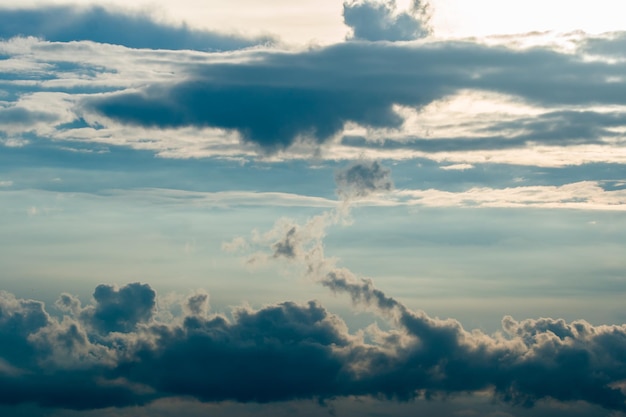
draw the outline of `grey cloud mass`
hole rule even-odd
[[[243,308],[234,311],[232,320],[218,314],[191,314],[165,322],[154,319],[129,332],[98,333],[81,314],[67,310],[62,318],[49,316],[42,303],[16,298],[5,292],[0,298],[0,329],[3,341],[0,351],[0,404],[36,403],[43,407],[81,409],[135,405],[173,396],[190,396],[205,402],[233,401],[262,403],[298,399],[324,399],[348,396],[382,396],[402,400],[477,391],[491,390],[499,401],[530,407],[538,400],[550,398],[563,402],[582,401],[612,410],[626,411],[626,395],[618,385],[626,376],[626,328],[622,326],[593,326],[583,321],[567,323],[562,320],[544,319],[517,321],[508,316],[503,319],[503,334],[490,336],[479,331],[467,332],[457,321],[433,319],[422,312],[414,312],[376,288],[370,281],[358,279],[346,271],[335,270],[323,284],[338,292],[349,293],[355,303],[371,306],[390,320],[392,330],[371,329],[373,342],[349,332],[343,321],[316,302],[301,304],[286,302],[254,310]],[[146,285],[132,284],[118,291],[150,291]],[[135,322],[137,312],[124,309],[125,322]],[[196,305],[200,298],[196,297],[188,303]]]
[[[150,321],[154,312],[156,304],[156,295],[155,291],[145,284],[137,284],[130,284],[120,289],[107,285],[98,285],[93,295],[97,305],[92,309],[88,309],[83,312],[89,319],[94,327],[105,332],[129,332],[133,330],[138,323]],[[197,304],[197,300],[193,299],[191,304]]]
[[[385,43],[349,42],[297,53],[257,52],[252,61],[240,63],[220,63],[197,66],[191,80],[150,86],[139,92],[120,92],[96,98],[89,98],[84,103],[88,109],[123,123],[158,128],[193,126],[221,128],[238,132],[245,141],[251,142],[270,152],[285,148],[302,139],[321,143],[330,140],[341,131],[347,122],[354,122],[367,127],[395,129],[402,126],[404,119],[394,111],[393,105],[409,106],[416,109],[465,89],[481,90],[507,94],[539,106],[569,106],[625,104],[626,83],[613,81],[624,74],[622,66],[601,61],[586,61],[582,57],[542,48],[516,50],[498,46],[487,46],[469,42],[442,42],[402,45]],[[578,131],[569,114],[563,113],[541,125],[525,124],[541,133],[557,130],[560,124],[569,123],[574,131]],[[604,118],[611,125],[616,122],[609,117]],[[594,115],[576,114],[586,118]],[[603,127],[602,120],[595,118]]]
[[[185,25],[176,26],[159,23],[146,14],[125,12],[98,6],[83,7],[69,6],[47,6],[30,9],[24,8],[0,8],[0,38],[8,39],[17,36],[34,36],[57,42],[66,42],[86,40],[102,43],[122,45],[133,48],[168,49],[176,50],[191,49],[206,51],[219,51],[240,49],[270,42],[271,38],[245,38],[240,36],[193,29]]]
[[[343,9],[344,23],[352,29],[351,38],[359,40],[378,41],[403,41],[414,40],[423,37],[428,33],[423,20],[423,16],[419,16],[418,12],[420,8],[418,0],[413,6],[414,14],[406,11],[398,13],[395,0],[388,0],[384,2],[370,1],[359,1],[344,2]]]

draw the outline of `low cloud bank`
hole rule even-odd
[[[166,323],[144,313],[143,307],[118,309],[97,300],[84,308],[76,298],[64,293],[58,304],[66,307],[63,317],[52,317],[39,301],[19,299],[4,291],[0,296],[0,333],[4,342],[0,347],[0,404],[35,403],[43,407],[81,409],[138,405],[173,396],[189,396],[205,402],[237,401],[262,403],[300,399],[327,399],[346,396],[378,396],[399,400],[489,390],[502,402],[531,407],[537,400],[583,401],[612,410],[626,411],[623,382],[626,377],[626,326],[593,326],[583,320],[570,323],[548,318],[518,321],[505,316],[501,332],[494,335],[466,331],[457,321],[433,319],[424,313],[410,310],[375,287],[372,282],[338,269],[327,274],[322,283],[337,293],[348,293],[355,304],[369,307],[389,320],[393,327],[386,332],[372,325],[362,334],[350,333],[342,320],[315,301],[304,304],[286,302],[254,310],[245,307],[234,311],[233,320],[198,307],[206,300],[195,294],[182,304],[185,314]],[[148,285],[132,284],[118,289],[108,286],[98,286],[116,294],[131,292],[148,300],[156,293]]]

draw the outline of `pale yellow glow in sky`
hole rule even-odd
[[[132,7],[147,10],[162,19],[174,22],[185,21],[192,26],[216,30],[255,34],[275,34],[288,43],[328,43],[342,41],[348,32],[342,21],[342,0],[235,0],[149,0],[132,2]],[[573,0],[430,0],[431,20],[435,35],[441,37],[461,37],[524,33],[532,31],[548,31],[565,32],[581,30],[591,33],[626,30],[626,23],[623,18],[626,11],[626,3],[622,0],[596,0],[592,2]],[[112,4],[128,8],[129,0],[110,0],[106,2],[94,0],[73,0],[71,4]],[[61,0],[21,0],[20,6],[69,3]],[[413,0],[396,0],[399,10],[407,9]],[[15,7],[15,0],[0,0],[0,5]]]
[[[534,31],[545,31],[568,32],[579,30],[592,33],[626,30],[626,22],[623,18],[626,8],[626,3],[622,0],[594,0],[593,2],[577,0],[470,0],[433,0],[433,24],[437,32],[442,35],[463,36],[482,36],[496,34],[510,34]]]

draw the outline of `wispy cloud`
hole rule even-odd
[[[395,193],[404,204],[432,207],[510,207],[569,209],[621,211],[626,210],[626,190],[622,187],[612,190],[607,190],[600,183],[592,181],[586,181],[558,186],[523,186],[500,189],[486,188],[474,188],[461,192],[450,192],[432,189],[426,190],[399,190]]]

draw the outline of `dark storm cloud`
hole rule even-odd
[[[445,42],[405,45],[371,42],[349,42],[298,53],[256,52],[253,60],[242,63],[218,63],[196,67],[194,79],[177,83],[153,85],[140,92],[124,92],[85,100],[87,108],[123,123],[158,128],[193,126],[222,128],[239,132],[244,140],[257,144],[267,151],[285,148],[301,138],[308,138],[320,143],[329,140],[341,130],[346,122],[354,122],[367,127],[399,128],[404,119],[393,110],[394,103],[419,109],[428,104],[464,89],[484,90],[513,95],[531,103],[544,106],[610,104],[625,104],[626,83],[618,78],[624,75],[624,66],[600,61],[586,61],[579,56],[538,48],[522,50],[486,46],[468,42]]]
[[[212,50],[235,50],[266,43],[272,39],[267,38],[249,39],[237,36],[192,29],[185,25],[173,26],[154,21],[150,16],[139,13],[126,13],[97,6],[83,8],[68,6],[51,6],[32,9],[0,8],[0,38],[6,39],[17,36],[35,36],[51,41],[65,42],[87,40],[96,42],[122,45],[133,48],[168,49],[176,50],[191,49],[207,51]]]
[[[184,302],[191,314],[166,322],[151,320],[132,332],[103,334],[91,332],[84,310],[72,296],[63,296],[58,304],[66,314],[62,319],[49,316],[40,302],[18,299],[4,292],[0,298],[0,327],[3,343],[0,347],[0,403],[4,405],[34,403],[44,407],[82,409],[141,404],[160,398],[187,396],[207,402],[231,401],[260,403],[298,399],[322,399],[355,395],[380,396],[398,400],[489,390],[501,401],[531,407],[537,400],[582,401],[611,410],[626,411],[626,395],[619,385],[626,377],[626,326],[593,326],[583,321],[569,323],[549,318],[519,321],[505,316],[502,327],[505,335],[489,336],[478,331],[466,332],[456,320],[441,320],[413,311],[375,287],[371,281],[359,279],[346,270],[335,269],[321,282],[336,292],[349,294],[354,302],[378,311],[388,319],[392,330],[369,329],[375,342],[367,343],[361,337],[350,334],[342,321],[314,301],[302,305],[288,302],[267,306],[259,310],[241,309],[234,311],[232,319],[204,312],[205,296],[195,294]],[[130,308],[123,310],[128,316],[123,322],[136,322],[136,313]],[[136,291],[140,284],[131,284],[117,292]]]
[[[352,38],[357,40],[380,41],[406,41],[420,38],[428,34],[420,17],[406,11],[397,13],[395,0],[389,0],[385,2],[367,1],[355,1],[345,2],[343,6],[343,15],[345,24],[352,29]],[[414,8],[417,10],[420,4],[416,4]]]

